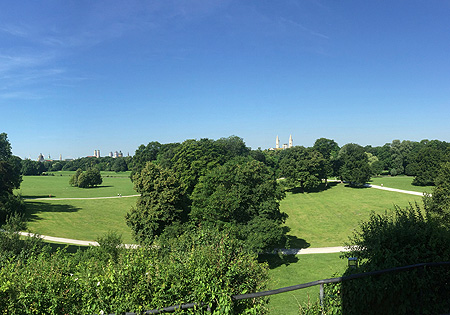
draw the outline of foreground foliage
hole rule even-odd
[[[114,235],[109,235],[99,241],[101,247],[94,247],[71,256],[62,250],[52,254],[44,252],[22,259],[12,257],[1,259],[0,280],[0,312],[10,314],[87,314],[137,312],[174,305],[192,302],[211,306],[213,314],[265,314],[265,300],[245,300],[233,303],[230,295],[263,290],[267,279],[267,271],[265,266],[258,263],[255,256],[244,250],[239,242],[224,234],[200,231],[188,235],[184,235],[173,241],[169,247],[153,248],[142,247],[128,250],[117,247],[118,242]],[[205,306],[185,313],[206,314]]]
[[[360,228],[350,239],[350,251],[343,254],[343,258],[357,257],[360,262],[359,267],[347,269],[344,276],[356,273],[362,273],[422,263],[450,261],[450,234],[448,229],[427,212],[422,211],[417,205],[402,209],[398,207],[394,215],[379,215],[373,214],[369,220],[361,224]],[[449,266],[424,268],[345,281],[341,283],[326,286],[326,297],[324,313],[329,314],[441,314],[447,312],[450,308],[450,270]],[[316,304],[301,313],[306,314],[316,308]]]
[[[9,216],[17,214],[22,214],[24,211],[24,207],[20,197],[14,195],[13,190],[19,188],[22,180],[20,173],[21,165],[20,158],[12,155],[11,146],[7,138],[6,133],[0,133],[0,224],[4,224]]]

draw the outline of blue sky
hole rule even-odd
[[[406,140],[437,139],[450,142],[450,1],[403,1],[264,1],[201,0],[189,1],[128,1],[4,1],[0,15],[0,132],[6,132],[16,155],[35,159],[41,153],[57,158],[79,157],[93,154],[96,148],[104,155],[115,150],[132,154],[140,144],[156,141],[164,143],[203,138],[216,139],[233,135],[241,137],[253,149],[274,147],[277,134],[285,144],[292,133],[295,145],[311,146],[318,137],[332,138],[341,146],[350,142],[377,146],[396,139]]]

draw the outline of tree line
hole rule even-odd
[[[102,157],[98,158],[94,157],[85,157],[68,161],[62,160],[47,161],[39,162],[34,160],[28,159],[21,160],[21,166],[20,171],[22,175],[41,175],[47,172],[64,171],[75,171],[79,169],[86,171],[90,168],[94,167],[100,171],[110,171],[121,172],[128,171],[131,161],[131,157],[119,157],[115,158],[109,157]]]

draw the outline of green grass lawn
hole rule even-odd
[[[125,215],[136,202],[137,197],[130,198],[121,198],[94,200],[62,200],[38,201],[26,200],[27,209],[28,227],[31,231],[44,235],[92,241],[109,231],[113,230],[122,235],[124,243],[133,243],[130,229],[126,224],[125,219]]]
[[[281,203],[281,210],[289,215],[286,224],[290,229],[289,235],[295,237],[290,246],[296,248],[308,246],[313,247],[342,246],[360,222],[368,219],[371,212],[382,213],[393,210],[395,204],[405,208],[409,202],[421,202],[421,197],[412,195],[369,188],[351,188],[342,184],[330,183],[330,188],[321,192],[309,193],[287,193],[286,197]]]
[[[103,177],[103,184],[97,187],[82,189],[84,188],[73,187],[69,185],[69,176],[24,176],[20,189],[15,192],[20,193],[23,198],[41,198],[50,196],[59,198],[76,197],[81,197],[85,198],[94,197],[98,197],[117,196],[117,194],[126,195],[133,195],[137,194],[130,179],[126,176],[116,177]]]
[[[379,185],[383,184],[384,187],[388,187],[393,188],[405,190],[421,192],[431,192],[433,186],[416,186],[411,184],[414,178],[415,177],[409,176],[381,176],[372,178],[369,184]]]
[[[269,261],[269,274],[271,278],[269,284],[269,289],[274,289],[335,277],[335,272],[339,276],[344,272],[347,265],[347,261],[339,258],[339,253],[331,254],[291,255],[280,258],[276,255],[266,255],[263,260]],[[319,286],[315,286],[309,288],[288,292],[270,296],[269,305],[270,314],[281,314],[286,315],[293,314],[298,314],[299,305],[304,305],[310,299],[313,303],[319,298]]]

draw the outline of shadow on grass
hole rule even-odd
[[[261,254],[258,256],[258,260],[261,264],[263,262],[267,262],[270,269],[274,269],[281,266],[288,266],[293,263],[297,263],[299,259],[298,259],[296,255],[287,255],[267,254]]]
[[[55,195],[22,195],[20,196],[24,199],[33,199],[44,198],[55,197]]]
[[[289,248],[302,249],[310,247],[310,242],[309,244],[306,240],[290,235],[286,235]]]
[[[42,220],[38,216],[39,213],[46,212],[76,212],[82,208],[75,207],[71,205],[65,204],[57,204],[41,202],[34,202],[29,200],[25,202],[26,209],[25,214],[25,219],[28,221],[33,221]]]
[[[289,189],[285,190],[294,194],[305,193],[317,193],[325,191],[334,187],[340,183],[336,182],[328,182],[327,184],[323,183],[318,186],[317,188],[306,190],[302,190],[301,187],[296,187]]]
[[[358,189],[366,189],[371,188],[366,185],[357,185],[345,184],[346,189],[347,188]]]
[[[113,187],[115,186],[107,185],[99,185],[101,186],[96,186],[81,188],[82,189],[97,189],[106,188]]]

